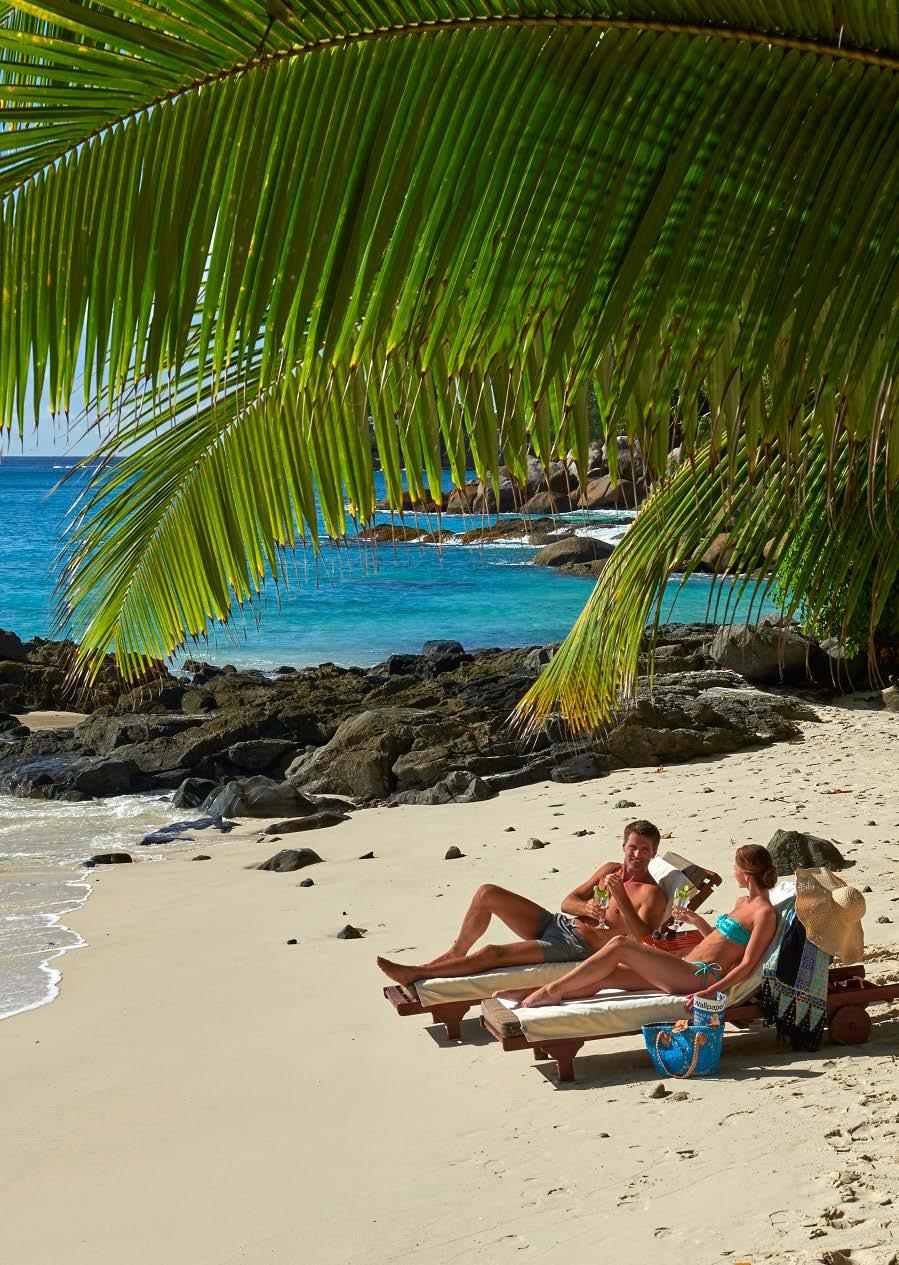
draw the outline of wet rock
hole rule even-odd
[[[547,544],[538,552],[533,561],[536,565],[558,567],[568,563],[589,563],[595,560],[607,560],[613,554],[613,546],[604,541],[589,537],[575,536]]]
[[[173,807],[198,808],[219,789],[216,783],[210,779],[194,778],[186,778],[177,788],[172,799]]]
[[[8,738],[27,737],[31,732],[27,726],[21,723],[19,719],[15,716],[7,713],[0,713],[0,735]]]
[[[257,866],[258,869],[281,873],[295,871],[317,863],[322,863],[322,859],[316,852],[309,848],[283,849]]]
[[[76,801],[100,797],[110,797],[146,789],[146,785],[134,760],[91,756],[70,757],[66,756],[50,756],[17,766],[11,773],[0,777],[0,790],[8,794],[26,798],[70,800]]]
[[[234,779],[212,794],[203,805],[206,812],[216,816],[239,817],[278,817],[310,815],[315,811],[315,807],[309,799],[288,782],[278,782],[262,775],[245,779]]]
[[[768,843],[767,847],[779,875],[792,875],[796,869],[822,866],[832,871],[844,868],[850,863],[844,858],[833,842],[801,831],[778,829]]]
[[[336,938],[344,940],[350,940],[362,938],[366,934],[365,929],[358,928],[350,924],[346,924],[337,934]]]
[[[464,858],[465,855],[457,845],[452,845],[447,849],[444,860],[460,859]]]
[[[96,854],[83,863],[87,867],[93,867],[99,865],[126,864],[133,863],[133,858],[128,852],[110,852],[106,853]]]

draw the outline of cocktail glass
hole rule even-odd
[[[682,929],[682,925],[679,920],[679,914],[687,907],[689,900],[689,888],[678,888],[674,893],[672,930],[676,933]]]
[[[605,919],[605,913],[609,905],[610,899],[610,893],[607,888],[596,885],[594,887],[594,897],[596,902],[600,909],[600,916],[597,925],[598,929],[610,929],[608,924]]]

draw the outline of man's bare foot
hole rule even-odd
[[[561,999],[553,994],[550,986],[545,986],[524,997],[520,1004],[520,1008],[532,1008],[559,1004]]]
[[[400,964],[379,956],[376,963],[386,975],[397,983],[406,986],[413,984],[424,977],[420,967]]]

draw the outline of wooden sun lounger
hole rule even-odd
[[[830,969],[826,1023],[831,1041],[843,1045],[864,1044],[869,1038],[873,1022],[866,1008],[870,1005],[899,999],[899,983],[877,986],[866,982],[864,965]],[[590,1037],[529,1041],[522,1031],[516,1012],[492,997],[481,1002],[481,1026],[497,1040],[504,1051],[533,1050],[535,1060],[556,1060],[559,1081],[563,1083],[574,1081],[574,1058],[586,1040],[608,1039],[607,1033]],[[745,1028],[763,1017],[760,1003],[751,1000],[725,1010],[725,1021],[739,1028]]]
[[[433,1022],[445,1025],[447,1040],[462,1040],[461,1022],[470,1010],[480,1002],[475,999],[448,1002],[432,1005],[423,1005],[412,990],[400,985],[394,985],[383,988],[384,995],[399,1016],[430,1014]],[[664,854],[663,859],[682,872],[696,890],[688,903],[690,909],[698,909],[721,882],[721,876],[715,872],[693,863],[676,853],[670,852]]]

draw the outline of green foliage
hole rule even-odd
[[[374,506],[368,423],[371,414],[392,500],[399,503],[403,465],[415,496],[437,486],[442,448],[460,480],[468,445],[480,477],[496,483],[500,458],[521,475],[530,445],[545,462],[623,429],[640,442],[649,470],[664,472],[676,397],[683,452],[706,463],[684,469],[732,488],[771,459],[801,469],[815,448],[821,490],[833,486],[844,439],[854,442],[859,480],[895,487],[899,477],[895,366],[899,349],[899,5],[848,0],[839,7],[730,0],[568,1],[488,0],[487,5],[257,0],[22,0],[0,9],[0,425],[22,429],[47,398],[54,412],[68,411],[82,357],[94,415],[116,428],[72,532],[64,605],[88,658],[113,647],[130,673],[248,601],[282,567],[281,552],[316,536],[311,498],[317,492],[332,534]],[[127,479],[111,462],[124,453]]]

